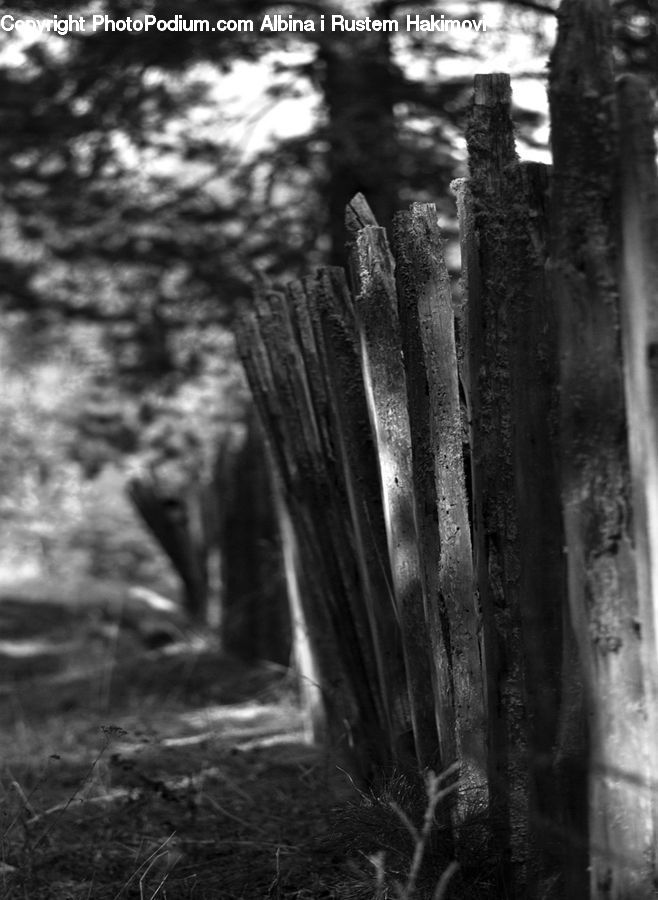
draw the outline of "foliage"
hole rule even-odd
[[[247,397],[228,333],[235,308],[249,299],[254,278],[275,279],[308,272],[316,264],[344,256],[343,204],[356,189],[365,190],[384,223],[401,201],[439,195],[464,156],[457,132],[470,92],[471,70],[458,64],[475,46],[430,36],[331,35],[152,33],[128,40],[124,34],[100,31],[17,43],[14,35],[4,35],[0,65],[0,305],[30,337],[23,350],[32,357],[37,341],[70,355],[70,379],[79,385],[63,415],[69,453],[62,458],[61,475],[73,459],[90,478],[109,466],[135,466],[177,484],[178,494],[207,479],[220,448],[244,416]],[[195,17],[255,17],[278,8],[263,0],[239,3],[224,0],[194,6]],[[239,73],[262,80],[265,90],[244,98],[237,112],[230,105],[231,86]],[[122,0],[105,0],[101,10],[118,19],[135,12]],[[406,8],[369,3],[371,14],[404,17]],[[164,19],[176,12],[166,0],[154,0],[148,10]],[[9,12],[40,15],[32,0],[14,3]],[[98,547],[113,546],[111,520],[103,537],[92,527]],[[282,121],[282,112],[293,117],[304,111],[295,127]],[[274,123],[265,128],[262,120],[270,107]],[[310,3],[309,16],[330,6]],[[249,127],[261,135],[249,142]]]
[[[644,76],[655,89],[658,70],[658,27],[655,10],[650,0],[618,0],[614,4],[613,26],[615,43],[617,72],[625,71]]]
[[[52,563],[60,548],[62,520],[77,526],[82,513],[82,489],[75,465],[66,462],[67,428],[63,421],[67,408],[74,404],[79,391],[79,385],[64,361],[44,359],[27,369],[18,370],[5,364],[1,373],[0,414],[3,425],[3,440],[0,446],[0,492],[3,528],[3,554],[5,566],[13,556],[15,562],[39,558],[47,569]],[[2,344],[6,355],[7,339],[5,334]]]
[[[171,578],[167,578],[167,564],[134,517],[122,489],[122,479],[116,467],[110,467],[100,479],[88,482],[72,457],[77,446],[76,418],[88,385],[70,344],[49,350],[31,343],[19,328],[4,328],[0,350],[5,361],[0,372],[0,420],[3,426],[3,440],[0,444],[0,507],[2,522],[1,579],[13,581],[17,578],[46,576],[69,579],[76,573],[82,578],[103,576],[171,591]],[[31,349],[34,357],[30,361],[27,351]]]
[[[6,301],[37,311],[54,307],[60,314],[91,317],[125,332],[136,318],[149,341],[162,354],[153,363],[154,374],[167,372],[167,354],[160,338],[188,318],[216,319],[247,293],[250,268],[262,267],[273,274],[298,274],[302,259],[326,257],[329,225],[318,198],[330,203],[339,181],[351,180],[350,193],[335,198],[341,209],[354,191],[371,187],[368,198],[376,212],[383,191],[418,196],[441,194],[460,156],[455,128],[467,105],[472,74],[445,76],[446,63],[477,52],[477,46],[442,41],[439,58],[436,37],[401,34],[394,40],[360,41],[360,54],[354,54],[353,35],[234,35],[224,40],[216,34],[154,33],[131,40],[110,31],[86,35],[53,36],[22,48],[23,65],[4,64],[0,77],[4,96],[0,179],[5,209],[11,211],[12,224],[40,257],[46,283],[37,283],[19,253],[6,257]],[[272,104],[315,95],[315,112],[298,132],[247,155],[223,136],[233,123],[222,99],[221,85],[238,61],[259,62]],[[195,16],[259,15],[271,5],[260,0],[245,4],[224,3],[195,6]],[[104,5],[109,16],[121,16],[133,10],[112,0]],[[392,186],[372,181],[372,171],[396,176]],[[152,12],[164,18],[172,12],[166,2],[155,2]],[[381,143],[387,128],[391,154]],[[324,8],[308,4],[312,14]]]

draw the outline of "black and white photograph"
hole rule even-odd
[[[658,7],[655,0],[152,0],[96,0],[59,6],[21,0],[0,7],[0,900],[658,900]]]

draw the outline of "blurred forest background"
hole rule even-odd
[[[346,263],[344,205],[360,191],[383,227],[412,200],[436,203],[455,288],[460,266],[452,179],[466,174],[466,128],[475,72],[508,71],[512,77],[519,155],[549,162],[545,69],[558,15],[554,0],[480,0],[418,6],[402,0],[270,3],[265,0],[200,0],[194,3],[148,0],[138,9],[123,0],[100,0],[92,8],[59,8],[58,15],[102,12],[117,20],[141,14],[214,20],[329,13],[399,19],[417,13],[486,20],[487,32],[306,33],[103,32],[33,35],[0,31],[0,697],[4,737],[0,834],[0,874],[20,897],[158,896],[171,870],[154,871],[152,892],[143,887],[154,858],[181,872],[177,897],[372,897],[372,871],[361,879],[361,892],[321,891],[312,882],[313,867],[359,856],[409,842],[402,806],[420,821],[424,799],[402,782],[388,785],[378,800],[389,830],[382,833],[369,796],[343,837],[328,818],[329,768],[304,741],[309,733],[287,675],[291,643],[279,538],[274,524],[266,460],[233,336],[234,323],[261,288],[310,274],[317,265]],[[654,90],[658,63],[654,0],[618,0],[613,5],[616,71],[643,74]],[[124,654],[118,637],[141,599],[169,612],[169,620],[133,621],[141,642]],[[4,8],[9,16],[51,16],[39,3],[28,0]],[[143,653],[185,637],[188,656]],[[415,853],[413,843],[394,869],[401,877]],[[233,665],[237,657],[277,664],[250,668]],[[468,896],[485,897],[486,871]],[[370,815],[372,840],[366,850],[360,837]],[[196,889],[204,873],[214,880],[205,894]],[[87,605],[98,619],[79,626]],[[278,890],[288,877],[292,893]]]
[[[65,592],[94,581],[142,586],[169,596],[180,595],[193,618],[218,622],[221,603],[241,608],[275,578],[276,538],[255,498],[265,490],[261,451],[249,442],[250,403],[233,345],[231,322],[236,308],[250,302],[254,285],[307,274],[319,263],[344,263],[343,206],[361,190],[383,226],[390,224],[393,212],[413,200],[437,202],[444,230],[454,232],[455,211],[448,184],[465,170],[464,126],[474,72],[500,69],[512,73],[522,157],[547,160],[544,69],[555,26],[554,7],[539,0],[450,4],[441,13],[487,20],[487,33],[294,33],[88,33],[32,38],[24,32],[0,33],[0,340],[2,441],[0,447],[0,586],[45,579]],[[160,17],[255,18],[272,11],[304,17],[334,11],[402,20],[413,7],[403,2],[271,5],[260,0],[173,5],[153,0],[142,9]],[[655,74],[655,44],[646,3],[622,0],[615,11],[620,67]],[[112,0],[101,7],[111,18],[137,14],[133,6]],[[29,1],[6,9],[17,16],[50,14]]]
[[[33,39],[15,32],[0,34],[0,186],[1,418],[0,477],[0,586],[46,580],[66,593],[96,583],[144,586],[168,596],[183,595],[192,614],[217,621],[220,593],[235,570],[235,596],[249,592],[239,551],[230,542],[262,461],[256,451],[239,485],[234,464],[249,429],[249,401],[230,332],[235,309],[250,301],[254,284],[308,274],[318,264],[344,261],[343,205],[360,189],[384,225],[411,199],[438,202],[444,229],[455,229],[449,181],[464,171],[464,125],[474,72],[498,68],[513,72],[524,156],[546,159],[543,71],[554,28],[553,11],[532,0],[511,4],[454,4],[443,13],[487,19],[487,33],[277,33],[89,33]],[[157,17],[259,18],[266,12],[311,16],[334,9],[324,4],[277,6],[252,0],[245,3],[146,4]],[[405,19],[408,3],[337,4],[346,13]],[[102,9],[116,19],[137,13],[133,6],[110,1]],[[10,7],[16,16],[46,14],[32,2]],[[165,517],[170,531],[153,535],[153,524]],[[266,527],[258,540],[267,544],[273,537]]]

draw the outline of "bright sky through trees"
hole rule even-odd
[[[436,59],[430,60],[415,53],[407,33],[401,32],[392,38],[398,61],[407,75],[415,80],[463,77],[485,71],[506,71],[512,75],[515,104],[541,113],[546,120],[532,135],[538,146],[521,145],[524,159],[549,162],[547,110],[545,75],[548,53],[555,34],[555,20],[548,17],[539,22],[536,13],[510,8],[498,3],[487,4],[483,15],[487,24],[487,32],[443,35],[440,40],[447,42],[456,53],[442,56],[438,42]],[[284,51],[275,51],[257,63],[241,60],[235,63],[231,72],[217,80],[213,93],[223,107],[229,123],[226,136],[247,155],[258,152],[271,142],[305,133],[319,112],[319,98],[307,81],[299,80],[293,85],[289,71],[283,71],[283,61],[288,66],[310,60],[314,51],[300,40],[298,47]],[[457,18],[469,15],[469,8],[462,3],[444,7],[446,17]],[[272,99],[271,88],[280,85],[282,97]],[[355,45],[360,38],[354,35]]]

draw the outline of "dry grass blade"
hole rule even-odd
[[[30,802],[29,796],[24,791],[19,782],[13,778],[11,778],[10,783],[11,786],[19,796],[23,804],[23,808],[32,816],[36,815],[34,809]]]
[[[139,874],[140,897],[143,900],[143,894],[144,880],[152,869],[156,866],[159,861],[168,859],[169,852],[166,848],[175,836],[176,832],[174,831],[144,860],[130,876],[122,886],[118,893],[113,898],[113,900],[119,900],[126,890]],[[168,878],[170,869],[174,867],[170,865],[164,877],[164,882]]]

